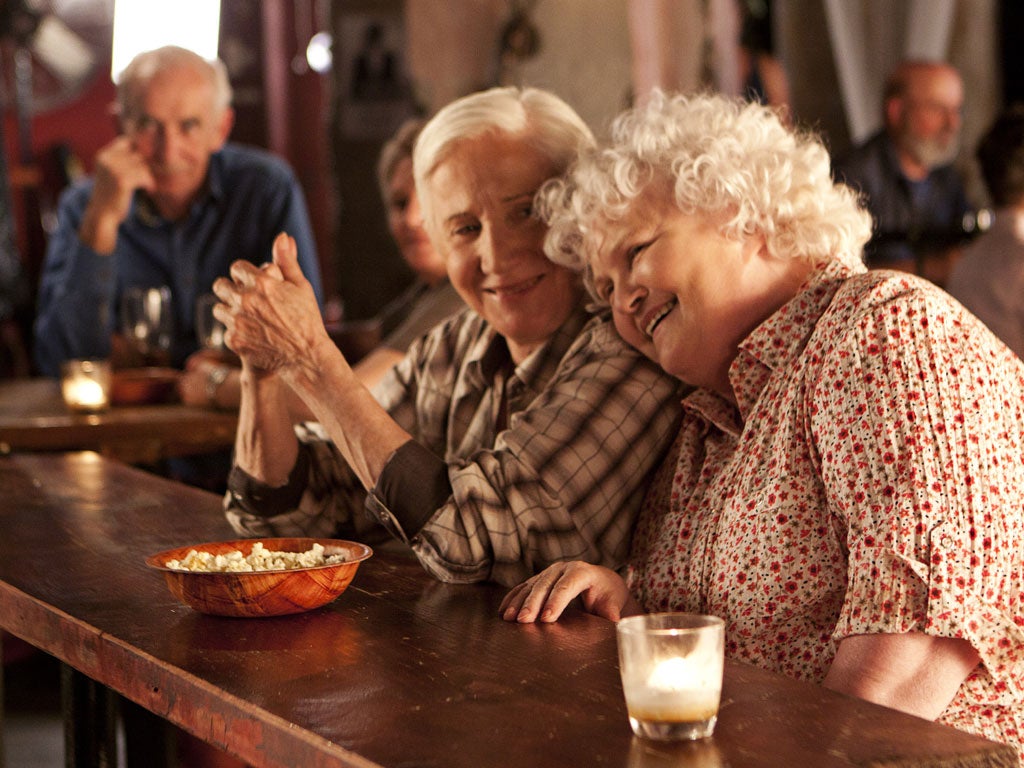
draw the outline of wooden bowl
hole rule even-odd
[[[153,367],[120,369],[113,372],[111,387],[111,402],[115,405],[135,405],[152,404],[168,402],[177,398],[177,382],[181,372],[171,368]]]
[[[343,593],[353,578],[360,562],[372,556],[372,550],[366,545],[345,540],[306,538],[271,538],[267,539],[248,539],[198,544],[176,548],[152,555],[145,560],[147,565],[162,572],[169,589],[175,597],[198,612],[222,616],[245,617],[258,617],[294,614],[320,607],[334,600]],[[267,550],[305,553],[317,542],[325,548],[325,555],[346,554],[346,563],[293,569],[241,572],[192,572],[166,568],[167,561],[184,559],[192,549],[217,555],[239,550],[246,557],[258,540]]]

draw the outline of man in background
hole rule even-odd
[[[82,357],[111,357],[116,367],[131,359],[117,332],[119,299],[127,288],[169,286],[173,310],[173,330],[168,362],[179,368],[198,347],[195,331],[195,299],[211,290],[213,279],[227,275],[232,261],[241,258],[258,264],[269,260],[273,238],[283,230],[296,239],[303,271],[308,275],[322,304],[319,265],[305,201],[291,168],[270,153],[227,143],[234,119],[227,71],[220,61],[208,61],[188,50],[171,46],[140,54],[126,67],[118,87],[117,108],[123,133],[97,154],[95,176],[72,187],[61,196],[57,229],[49,240],[41,278],[34,351],[36,365],[43,374],[56,376],[64,359]]]
[[[866,204],[875,221],[875,230],[865,252],[869,268],[894,268],[918,273],[943,285],[964,237],[964,218],[969,210],[961,178],[952,164],[958,153],[962,119],[963,83],[956,68],[941,62],[915,60],[901,63],[886,81],[883,106],[884,128],[835,164],[835,178],[861,191],[866,197]]]
[[[1015,104],[1004,110],[981,140],[976,153],[984,180],[995,208],[991,227],[969,245],[951,273],[948,290],[985,324],[1020,357],[1024,357],[1024,104]]]

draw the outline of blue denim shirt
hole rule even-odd
[[[323,300],[318,258],[305,201],[293,173],[284,161],[260,150],[229,144],[211,157],[206,185],[184,220],[172,223],[157,216],[137,192],[128,216],[120,225],[114,254],[100,255],[82,244],[77,235],[93,187],[91,178],[64,191],[59,204],[57,228],[49,240],[41,277],[34,337],[34,360],[41,374],[57,376],[62,361],[74,357],[109,357],[122,292],[129,287],[169,286],[173,297],[174,331],[171,360],[178,367],[199,347],[194,324],[196,298],[210,291],[214,279],[228,274],[231,262],[243,258],[257,265],[270,260],[272,240],[283,230],[296,239],[300,265],[322,305]]]

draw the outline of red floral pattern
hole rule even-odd
[[[969,639],[983,660],[939,720],[1020,747],[1024,708],[1024,412],[1024,364],[949,296],[925,281],[898,273],[853,271],[836,263],[817,271],[802,291],[746,338],[730,372],[738,407],[707,390],[696,390],[683,402],[686,414],[677,439],[644,502],[634,540],[630,585],[647,611],[678,610],[716,614],[727,619],[727,653],[731,658],[804,679],[822,681],[840,640],[852,634],[918,632]]]

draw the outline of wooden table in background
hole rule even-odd
[[[256,766],[292,767],[447,766],[451,768],[589,766],[740,768],[748,766],[1017,766],[1012,748],[748,666],[727,663],[720,720],[713,738],[696,744],[663,746],[631,737],[618,675],[614,625],[576,611],[555,625],[514,625],[499,620],[496,609],[505,590],[492,585],[451,586],[432,580],[408,554],[378,552],[361,566],[347,592],[326,608],[286,618],[236,619],[200,615],[174,601],[160,575],[144,566],[145,555],[190,543],[233,538],[214,495],[168,481],[92,454],[0,456],[0,626],[140,705]]]
[[[162,459],[225,449],[233,445],[237,424],[237,413],[172,403],[131,406],[114,406],[99,414],[78,414],[68,411],[61,398],[59,384],[55,379],[35,378],[0,381],[0,452],[94,450],[106,456],[134,464],[153,464]]]

